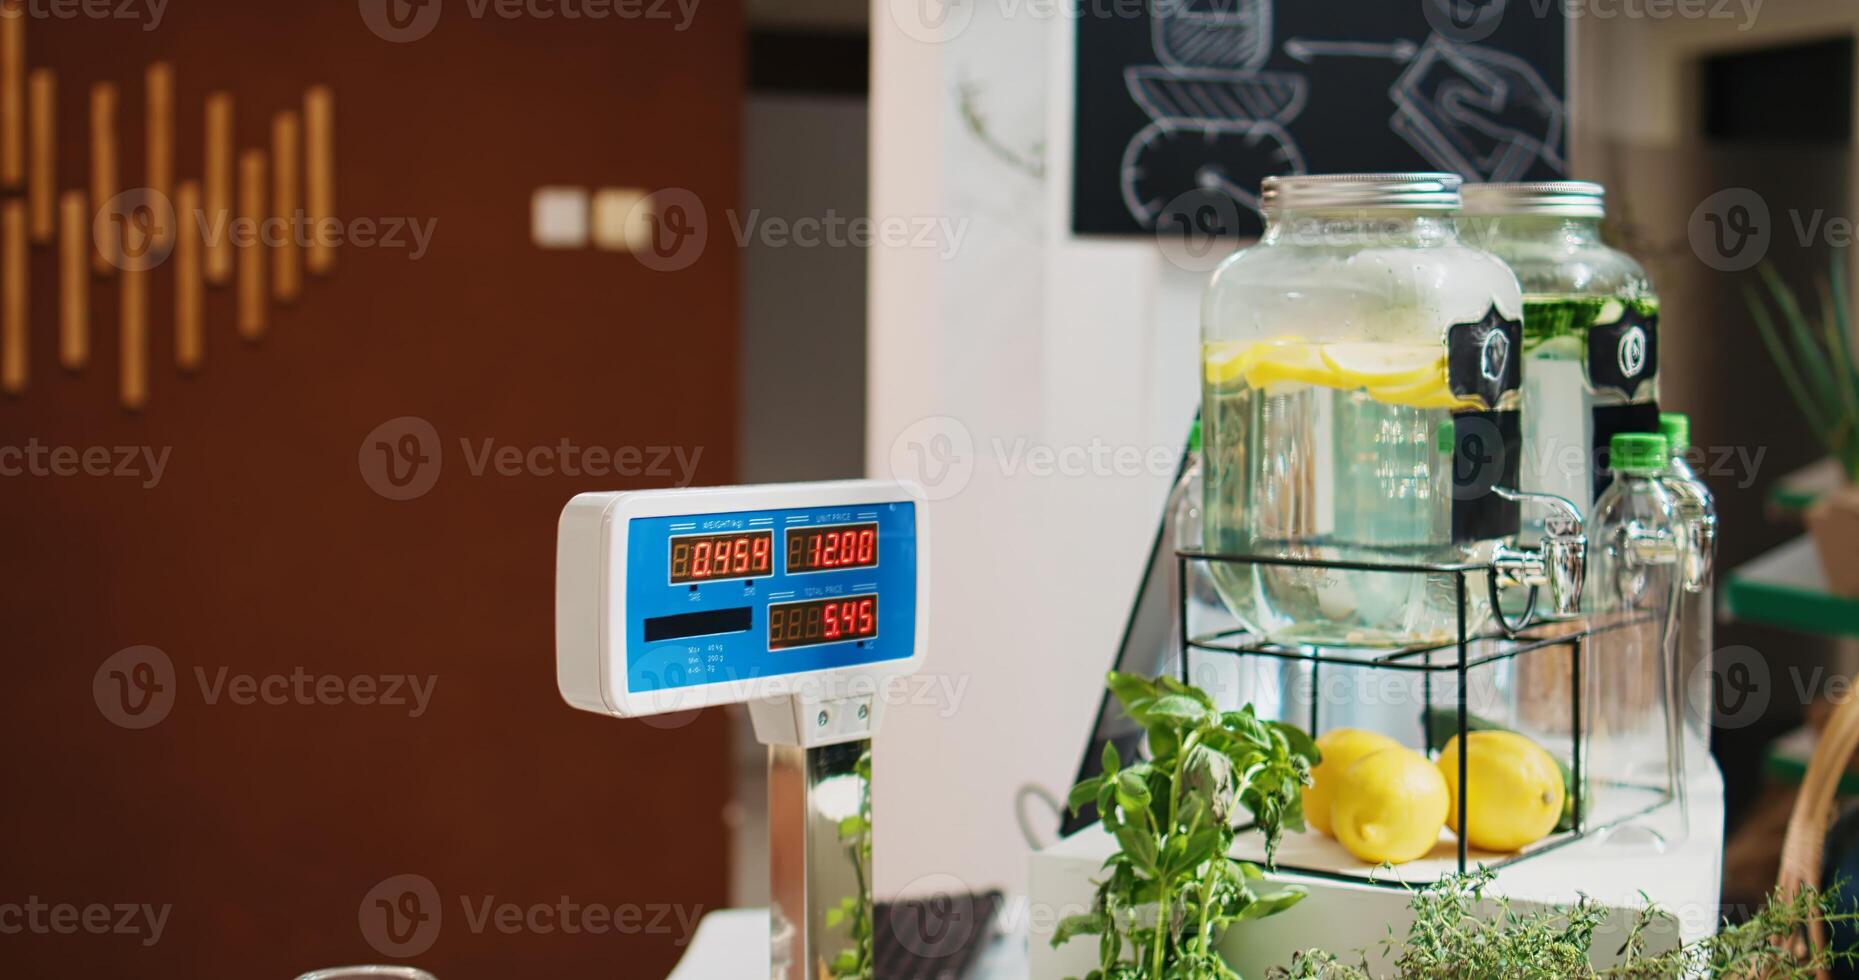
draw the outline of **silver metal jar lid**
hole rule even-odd
[[[1584,181],[1550,181],[1546,182],[1474,183],[1463,185],[1464,214],[1476,216],[1499,216],[1532,215],[1598,219],[1605,216],[1605,189],[1601,184]]]
[[[1303,209],[1384,209],[1449,212],[1460,208],[1460,176],[1443,173],[1378,173],[1368,174],[1297,175],[1268,177],[1263,181],[1261,204],[1264,213]]]

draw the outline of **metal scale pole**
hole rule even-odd
[[[758,740],[769,746],[770,976],[775,980],[870,976],[872,959],[872,833],[870,800],[871,748],[879,704],[870,696],[820,700],[795,695],[749,704]]]

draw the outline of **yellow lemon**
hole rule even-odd
[[[1399,747],[1375,751],[1358,759],[1344,770],[1330,811],[1334,835],[1352,855],[1365,862],[1399,864],[1424,856],[1438,843],[1448,808],[1448,789],[1438,769],[1417,752]]]
[[[1377,732],[1344,728],[1330,731],[1316,740],[1322,759],[1312,771],[1312,785],[1303,790],[1304,814],[1309,825],[1326,834],[1331,834],[1331,807],[1343,772],[1356,760],[1372,752],[1399,747],[1399,742]]]
[[[1466,769],[1467,773],[1466,831],[1467,843],[1482,850],[1513,852],[1548,835],[1563,813],[1566,792],[1563,777],[1553,757],[1535,742],[1513,731],[1474,731],[1467,735]],[[1447,827],[1458,830],[1459,738],[1455,736],[1441,753],[1437,766],[1450,791]]]
[[[1341,342],[1324,344],[1319,352],[1322,359],[1348,387],[1375,388],[1396,388],[1428,381],[1443,381],[1445,374],[1444,355],[1439,344],[1409,344],[1358,342]]]

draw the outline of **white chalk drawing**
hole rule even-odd
[[[1143,228],[1154,229],[1189,218],[1172,212],[1196,191],[1218,193],[1256,212],[1261,175],[1307,172],[1307,160],[1289,128],[1306,108],[1310,78],[1298,71],[1264,70],[1274,46],[1272,0],[1149,0],[1151,45],[1158,64],[1125,67],[1125,88],[1151,121],[1128,140],[1121,159],[1121,192],[1130,214]],[[1488,181],[1519,180],[1539,163],[1558,174],[1564,172],[1564,104],[1533,66],[1516,55],[1466,42],[1488,36],[1501,18],[1507,0],[1427,0],[1428,38],[1374,41],[1294,37],[1282,43],[1286,58],[1306,66],[1321,58],[1371,58],[1405,64],[1387,94],[1395,107],[1389,126],[1434,168]]]
[[[1418,43],[1404,39],[1391,42],[1372,42],[1319,40],[1293,38],[1285,42],[1283,49],[1287,56],[1302,63],[1312,63],[1318,56],[1348,56],[1386,59],[1402,63],[1412,58],[1418,49]]]
[[[1163,65],[1175,69],[1234,69],[1248,71],[1259,69],[1269,59],[1272,49],[1273,6],[1271,0],[1166,0],[1150,3],[1152,48]]]
[[[1169,227],[1183,216],[1167,214],[1171,209],[1192,206],[1183,196],[1195,191],[1217,192],[1253,210],[1260,209],[1255,174],[1304,173],[1305,163],[1289,133],[1278,123],[1267,120],[1245,121],[1203,121],[1187,126],[1158,120],[1148,124],[1128,142],[1122,161],[1124,199],[1133,214],[1146,228]]]
[[[1566,170],[1562,147],[1564,105],[1531,65],[1517,56],[1484,47],[1456,44],[1436,34],[1422,47],[1388,93],[1397,107],[1390,126],[1437,168],[1490,181],[1508,181],[1522,178],[1538,159],[1559,174]]]
[[[1257,211],[1256,177],[1262,173],[1305,172],[1303,156],[1286,127],[1304,108],[1309,85],[1303,74],[1259,70],[1272,54],[1272,0],[1151,0],[1151,45],[1159,64],[1125,68],[1128,93],[1152,120],[1128,140],[1121,161],[1121,194],[1132,216],[1147,229],[1190,218],[1167,214],[1185,196],[1198,191],[1222,194]]]

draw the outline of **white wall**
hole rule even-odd
[[[1070,35],[1065,20],[1038,16],[1035,5],[961,4],[973,18],[949,40],[929,43],[911,17],[916,0],[874,0],[871,213],[879,218],[949,218],[962,237],[951,258],[929,249],[879,248],[871,254],[868,465],[873,476],[919,476],[919,454],[954,447],[954,468],[935,486],[931,650],[926,671],[944,687],[933,703],[894,706],[878,741],[875,798],[879,831],[877,886],[882,895],[1000,886],[1023,890],[1028,852],[1012,814],[1016,789],[1029,780],[1064,795],[1082,750],[1197,398],[1197,302],[1203,274],[1175,268],[1150,241],[1071,241],[1066,232]],[[1125,452],[1124,466],[1084,475],[1036,475],[1017,453],[1039,447],[1054,453]],[[992,137],[1017,157],[1045,146],[1043,180],[1001,157],[965,126],[957,101],[966,86]],[[1131,452],[1155,457],[1161,464],[1131,463]]]

